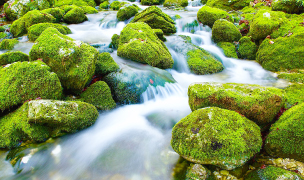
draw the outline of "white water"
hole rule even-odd
[[[142,94],[143,103],[134,105],[124,105],[106,113],[101,113],[95,124],[91,127],[76,134],[57,139],[55,143],[49,144],[46,150],[36,152],[23,158],[19,168],[24,170],[19,174],[12,175],[13,169],[1,158],[0,167],[6,167],[0,169],[0,177],[10,176],[11,179],[49,179],[53,180],[80,179],[102,179],[163,180],[171,179],[172,168],[179,157],[170,147],[171,129],[174,124],[191,112],[188,104],[187,89],[192,82],[231,82],[257,84],[268,86],[284,86],[275,78],[273,74],[262,69],[260,65],[252,61],[240,60],[225,57],[220,49],[211,42],[211,30],[207,27],[200,26],[194,28],[194,34],[190,33],[190,29],[182,28],[185,24],[193,22],[196,18],[196,14],[200,7],[194,7],[188,6],[186,12],[164,10],[171,16],[178,14],[183,18],[177,20],[177,33],[168,37],[166,44],[173,43],[176,35],[186,35],[192,37],[192,42],[210,52],[223,62],[225,68],[223,72],[211,75],[197,75],[190,73],[185,58],[173,49],[169,48],[175,62],[175,69],[168,70],[173,76],[177,83],[155,88],[151,86]],[[89,21],[76,25],[69,25],[73,33],[69,37],[89,43],[109,44],[114,33],[119,34],[127,22],[116,22],[116,12],[108,11],[92,15],[88,15]],[[143,69],[148,67],[118,58],[115,50],[111,55],[120,66],[127,64],[135,64]],[[28,53],[33,43],[28,42],[22,42],[14,50],[21,50]]]

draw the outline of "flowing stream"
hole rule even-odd
[[[274,74],[264,70],[257,62],[229,58],[225,57],[221,50],[211,41],[211,28],[200,25],[188,28],[186,24],[195,22],[197,12],[201,6],[193,7],[199,3],[192,0],[186,11],[163,10],[172,17],[177,14],[183,18],[176,20],[177,34],[166,36],[167,40],[166,44],[175,62],[173,69],[166,70],[173,76],[177,83],[166,84],[165,87],[149,87],[142,95],[142,103],[133,105],[124,105],[105,113],[101,113],[97,121],[93,126],[75,134],[49,141],[38,146],[29,147],[23,151],[23,158],[19,160],[14,168],[5,159],[7,152],[0,152],[0,179],[22,179],[81,180],[86,179],[125,180],[167,180],[172,179],[172,169],[180,156],[170,148],[171,132],[173,125],[191,112],[188,104],[187,89],[192,82],[228,82],[245,83],[279,87],[284,86],[284,82],[275,78]],[[77,40],[100,45],[99,50],[111,52],[111,49],[107,48],[114,33],[118,34],[128,22],[118,22],[114,10],[88,15],[89,21],[75,25],[68,25],[73,32],[69,36]],[[225,66],[225,71],[212,75],[196,75],[191,73],[183,56],[173,49],[177,35],[185,35],[190,36],[194,44],[203,48],[218,58]],[[110,54],[121,67],[130,65],[147,70],[151,67],[119,58],[115,50]],[[28,53],[33,44],[24,37],[15,49]],[[135,3],[143,9],[148,7]],[[22,169],[21,173],[15,173]]]

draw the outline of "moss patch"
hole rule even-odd
[[[115,49],[118,49],[119,45],[119,40],[120,36],[118,34],[114,34],[111,39],[111,47]]]
[[[233,43],[227,42],[221,42],[216,44],[221,48],[222,48],[223,52],[224,52],[225,56],[233,58],[238,58],[236,51],[235,45]]]
[[[188,6],[188,1],[186,0],[165,0],[164,4],[162,5],[165,7],[172,7],[170,6],[179,7],[184,7]]]
[[[217,8],[213,8],[208,6],[204,6],[198,11],[197,15],[197,19],[202,23],[205,25],[207,25],[212,28],[213,25],[216,20],[221,19],[227,19],[227,20],[232,22],[232,17],[225,11]]]
[[[165,40],[166,42],[166,37],[165,39],[164,34],[162,30],[160,29],[153,29],[153,31],[157,36],[158,38],[164,42]]]
[[[84,6],[80,8],[84,9],[83,10],[85,14],[95,14],[99,12],[93,7],[89,6]]]
[[[304,83],[304,72],[302,71],[298,71],[294,72],[279,72],[278,77],[279,78],[284,79],[290,82],[297,83]]]
[[[5,39],[1,41],[0,45],[0,49],[11,50],[13,49],[15,45],[19,43],[20,42],[16,39]]]
[[[246,36],[245,36],[240,39],[239,44],[238,50],[239,58],[244,59],[255,60],[257,51],[258,48],[254,42],[252,42],[250,37]]]
[[[63,17],[64,13],[65,14],[64,10],[63,10],[59,8],[50,8],[43,10],[40,12],[46,14],[50,14],[57,20],[54,22],[58,22],[57,23],[62,21]]]
[[[137,14],[138,12],[139,7],[136,5],[129,5],[131,6],[124,7],[119,9],[118,13],[117,14],[117,18],[119,21],[123,21],[129,19],[133,16]]]
[[[223,19],[216,20],[212,28],[212,39],[216,42],[230,42],[239,41],[239,40],[242,36],[237,27],[232,23],[228,21]]]
[[[276,0],[271,4],[272,10],[277,11],[282,11],[288,13],[294,13],[299,14],[304,12],[304,1],[302,0]]]
[[[105,75],[110,73],[113,72],[117,71],[119,68],[118,64],[117,64],[108,52],[104,52],[104,53],[99,54],[97,59],[96,64],[95,74],[100,75]]]
[[[4,53],[0,55],[0,66],[3,65],[10,64],[16,62],[29,61],[29,56],[26,54],[20,51],[10,51],[5,53]]]
[[[248,6],[251,1],[252,0],[208,0],[206,4],[208,6],[215,7],[221,9],[230,11],[233,10],[239,10],[247,6]]]
[[[286,102],[287,109],[288,108],[297,103],[299,104],[304,102],[304,95],[303,93],[304,89],[304,85],[302,84],[293,84],[295,85],[291,85],[285,89],[286,97],[287,101]]]
[[[111,6],[110,5],[108,1],[104,1],[106,2],[101,3],[99,7],[99,9],[107,9]]]
[[[71,30],[66,26],[60,25],[62,24],[48,23],[40,23],[32,26],[28,29],[28,36],[29,40],[34,41],[39,37],[44,30],[50,27],[52,27],[56,29],[61,33],[66,35],[67,34],[71,34]]]
[[[85,11],[82,9],[78,7],[76,7],[72,9],[66,13],[63,17],[64,21],[69,24],[76,24],[84,22],[84,21],[88,19],[87,18],[85,15]]]
[[[55,5],[53,6],[58,7],[65,5],[75,5],[81,7],[86,6],[90,6],[95,7],[96,5],[95,1],[93,0],[56,0],[55,3]]]
[[[255,180],[274,179],[292,179],[303,180],[303,178],[298,174],[294,172],[290,171],[277,167],[272,166],[268,166],[265,168],[259,168],[248,173],[244,178],[244,180]]]

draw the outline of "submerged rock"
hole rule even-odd
[[[40,23],[32,26],[28,29],[28,36],[29,40],[34,41],[37,39],[44,30],[50,27],[52,27],[56,29],[61,33],[65,35],[67,34],[71,34],[71,30],[66,26],[60,25],[62,24],[48,23]]]
[[[173,127],[172,134],[171,145],[174,150],[184,158],[189,161],[194,163],[215,165],[226,170],[230,170],[243,165],[252,157],[259,152],[262,146],[262,140],[259,127],[253,122],[242,116],[236,112],[216,107],[209,107],[193,111],[192,113],[181,120]]]
[[[29,56],[26,54],[20,51],[10,51],[5,53],[4,53],[0,55],[0,66],[3,65],[10,64],[16,62],[29,61]]]
[[[278,167],[270,166],[268,166],[264,168],[259,168],[248,173],[244,178],[244,180],[255,180],[274,179],[282,179],[299,180],[303,180],[303,178],[298,174],[294,172],[282,169]]]

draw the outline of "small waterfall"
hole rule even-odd
[[[146,102],[152,100],[157,100],[167,98],[171,96],[182,96],[186,93],[184,93],[182,88],[176,83],[166,83],[164,87],[160,86],[155,87],[150,85],[149,85],[147,89],[141,96],[141,100],[142,102]]]

